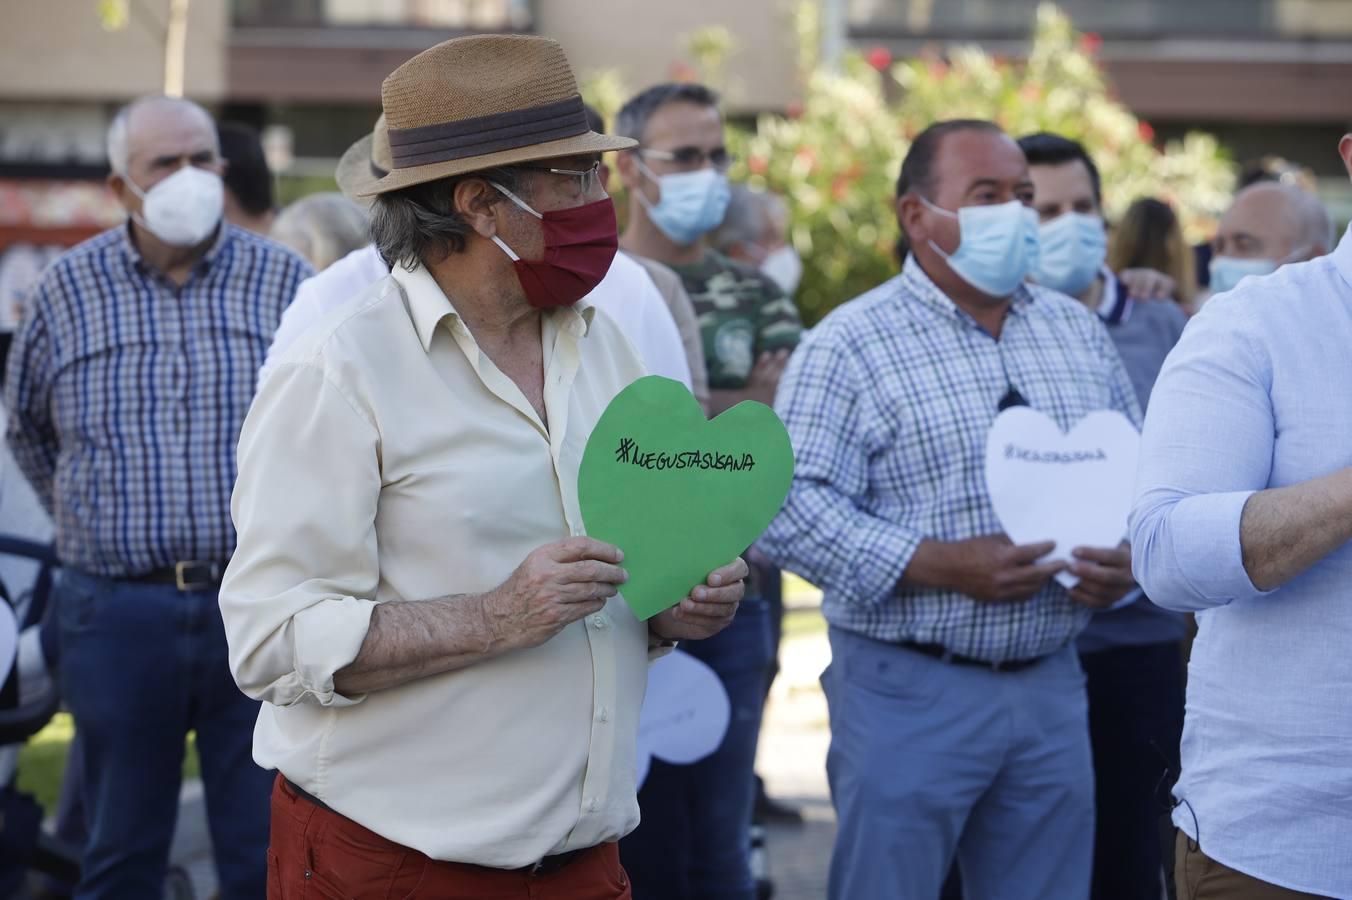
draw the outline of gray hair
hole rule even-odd
[[[1336,236],[1332,220],[1325,206],[1314,193],[1297,188],[1302,197],[1295,199],[1297,213],[1301,224],[1302,238],[1301,243],[1308,245],[1312,252],[1317,248],[1320,256],[1331,251],[1336,244]]]
[[[447,178],[377,195],[371,207],[370,236],[383,258],[392,265],[403,265],[413,270],[425,260],[441,261],[464,250],[473,228],[454,207],[454,193],[459,184],[467,180],[478,179],[494,182],[522,196],[522,172],[509,167],[499,167]],[[499,202],[505,198],[499,196],[489,202]]]
[[[347,254],[364,246],[369,242],[369,217],[364,209],[337,192],[326,192],[309,195],[284,208],[277,216],[270,231],[270,237],[295,251],[310,262],[316,271],[321,271]]]
[[[768,224],[787,221],[787,208],[782,198],[776,194],[762,191],[756,191],[740,184],[731,186],[731,196],[723,221],[709,237],[710,245],[721,253],[736,244],[755,244],[760,242],[764,236]]]
[[[212,137],[219,152],[219,144],[212,116],[200,105],[190,100],[160,95],[146,95],[138,98],[121,107],[114,116],[107,133],[106,148],[110,167],[115,173],[126,174],[129,163],[129,141],[130,121],[134,112],[142,107],[161,104],[182,106],[197,111],[211,128]]]
[[[648,88],[626,102],[617,115],[615,123],[616,134],[641,141],[648,122],[658,109],[670,103],[685,102],[700,106],[717,108],[719,101],[718,93],[703,85],[686,83],[665,83]]]
[[[1236,200],[1242,195],[1253,193],[1274,193],[1279,195],[1285,206],[1285,220],[1292,230],[1290,237],[1293,249],[1308,251],[1315,255],[1322,255],[1332,249],[1336,242],[1332,222],[1326,208],[1316,195],[1296,185],[1277,181],[1260,181],[1243,188],[1234,196]]]

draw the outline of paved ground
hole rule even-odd
[[[825,760],[829,739],[826,704],[817,679],[831,657],[824,631],[815,631],[784,641],[780,653],[781,673],[775,682],[758,753],[758,770],[765,779],[770,796],[799,805],[807,819],[801,826],[771,826],[767,833],[768,869],[776,887],[775,900],[825,900],[826,878],[835,825],[825,775]],[[796,615],[816,615],[805,611]]]

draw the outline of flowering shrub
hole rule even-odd
[[[817,3],[802,3],[797,11],[803,84],[802,104],[783,115],[761,115],[754,131],[736,131],[731,139],[741,160],[732,177],[784,194],[792,210],[792,239],[807,263],[798,299],[806,320],[815,322],[837,305],[890,277],[897,270],[893,253],[897,232],[893,202],[895,180],[910,140],[928,125],[942,119],[969,117],[994,120],[1013,136],[1048,130],[1084,142],[1103,174],[1105,211],[1110,220],[1140,196],[1154,195],[1175,205],[1192,240],[1204,238],[1229,199],[1234,170],[1214,138],[1197,132],[1162,147],[1154,144],[1154,130],[1114,98],[1096,57],[1102,42],[1097,34],[1077,34],[1068,18],[1050,3],[1040,7],[1032,49],[1026,61],[1010,63],[971,46],[895,62],[884,47],[848,52],[835,72],[816,63]]]
[[[834,70],[819,62],[819,3],[802,0],[795,11],[802,99],[784,112],[761,114],[753,129],[731,127],[728,142],[739,158],[731,177],[785,195],[791,210],[791,239],[805,260],[805,274],[797,298],[806,321],[812,324],[836,306],[896,274],[894,188],[901,161],[913,137],[934,121],[964,117],[994,120],[1014,137],[1047,130],[1083,142],[1103,175],[1105,211],[1110,221],[1139,196],[1154,195],[1175,205],[1190,240],[1203,239],[1228,201],[1233,182],[1233,167],[1214,138],[1198,132],[1160,147],[1150,124],[1139,119],[1115,98],[1097,58],[1103,40],[1096,34],[1078,34],[1069,19],[1050,2],[1039,7],[1031,52],[1025,61],[1005,61],[974,46],[954,48],[944,55],[932,49],[912,59],[894,60],[885,47],[847,51]],[[696,65],[682,68],[717,87],[722,54],[735,52],[730,36],[714,27],[692,34],[688,51]],[[618,105],[615,76],[603,75],[586,92],[602,106]]]

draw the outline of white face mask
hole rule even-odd
[[[1225,256],[1213,257],[1209,264],[1210,288],[1213,294],[1223,293],[1234,289],[1242,279],[1248,276],[1262,276],[1274,272],[1278,265],[1274,259],[1250,259]]]
[[[1031,273],[1033,280],[1042,285],[1071,296],[1078,296],[1089,288],[1099,274],[1106,256],[1106,233],[1102,219],[1098,216],[1069,212],[1041,225],[1039,229],[1039,250],[1038,261]]]
[[[224,188],[222,178],[215,173],[192,166],[185,166],[144,192],[123,172],[122,176],[132,191],[142,198],[142,212],[133,216],[140,224],[165,243],[177,247],[195,246],[210,236],[220,222],[223,214]]]
[[[780,287],[786,295],[793,296],[800,282],[803,272],[803,263],[795,248],[787,244],[768,254],[761,263],[760,270]]]
[[[951,254],[946,253],[931,240],[929,246],[946,259],[953,272],[981,292],[993,297],[1008,297],[1014,292],[1038,263],[1039,249],[1038,219],[1035,211],[1014,200],[1001,204],[962,207],[955,213],[936,205],[921,196],[920,201],[937,213],[958,220],[960,234],[959,247]]]

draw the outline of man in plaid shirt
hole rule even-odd
[[[131,220],[83,243],[53,263],[39,281],[7,362],[8,441],[16,461],[54,520],[63,575],[54,594],[60,627],[60,687],[80,733],[75,745],[86,777],[81,797],[89,826],[77,898],[160,897],[174,828],[186,734],[196,732],[222,900],[264,896],[271,777],[250,759],[257,704],[237,690],[227,664],[227,647],[216,592],[236,542],[228,505],[236,473],[235,449],[258,371],[284,309],[311,268],[282,246],[222,222],[221,161],[215,124],[197,104],[161,97],[138,100],[117,114],[109,133],[110,182]]]
[[[1067,429],[1095,409],[1116,409],[1139,425],[1140,415],[1130,380],[1103,325],[1081,303],[1023,281],[1037,256],[1037,229],[1027,164],[1017,144],[990,122],[956,121],[934,125],[913,143],[898,181],[897,214],[912,249],[900,275],[825,318],[795,353],[778,391],[777,408],[791,435],[797,459],[794,488],[760,545],[776,561],[822,587],[834,659],[824,678],[833,735],[827,770],[840,823],[830,876],[831,898],[936,898],[956,856],[968,898],[1084,898],[1089,892],[1093,834],[1093,784],[1084,685],[1073,642],[1095,608],[1109,607],[1133,590],[1128,548],[1075,548],[1070,569],[1081,581],[1069,592],[1051,578],[1065,565],[1037,562],[1052,550],[1051,542],[1016,547],[1001,531],[983,478],[986,435],[1000,409],[1027,403]]]

